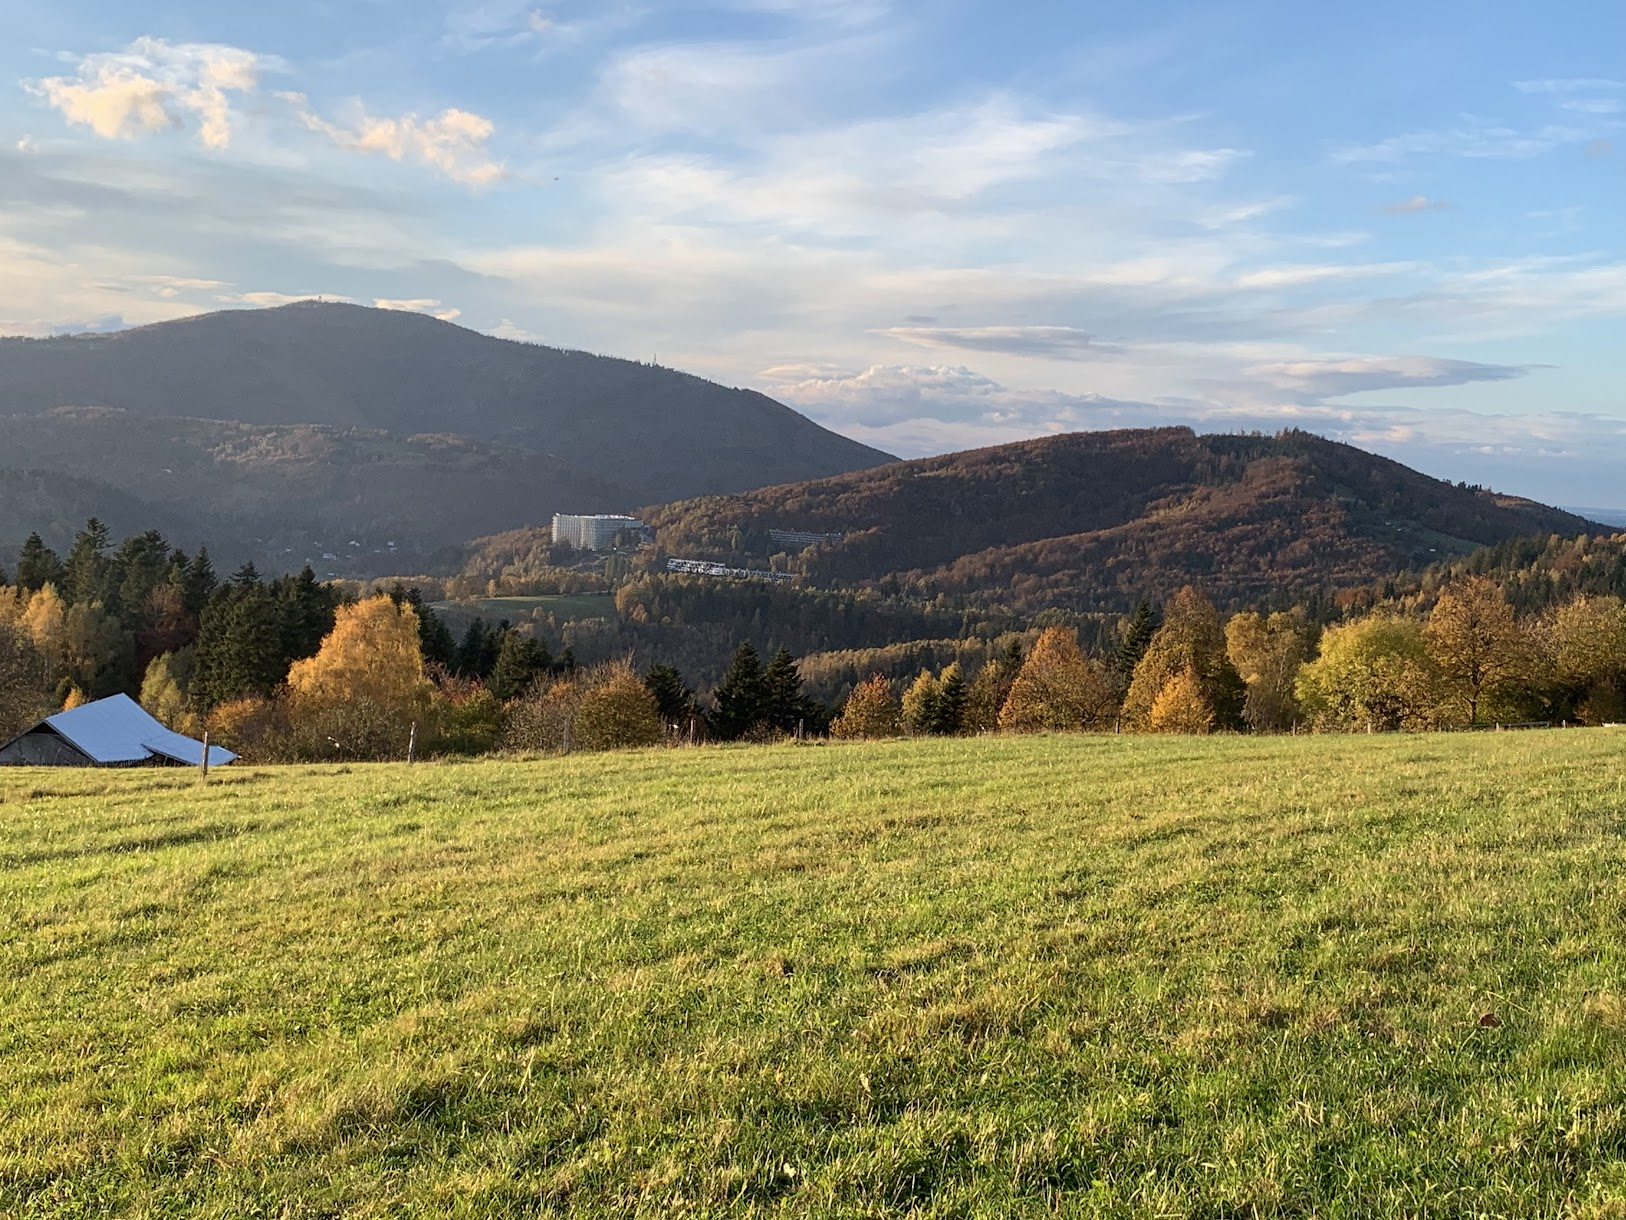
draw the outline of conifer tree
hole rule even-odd
[[[197,671],[192,688],[193,699],[200,710],[249,696],[268,697],[286,675],[288,664],[284,652],[284,623],[277,605],[264,585],[236,581],[217,590],[201,617],[197,642]]]
[[[65,571],[62,563],[56,552],[46,547],[38,533],[31,533],[23,545],[19,558],[16,578],[18,587],[32,593],[50,584],[61,588],[65,580]]]
[[[1124,637],[1113,659],[1114,667],[1127,683],[1136,667],[1144,656],[1160,624],[1157,616],[1148,602],[1143,599],[1137,606],[1136,610],[1125,631]]]
[[[966,708],[969,696],[969,686],[965,683],[960,663],[955,661],[945,668],[938,677],[941,685],[940,716],[934,731],[943,735],[956,735],[962,731]]]
[[[68,604],[99,602],[105,604],[112,599],[114,591],[111,564],[104,553],[111,539],[108,527],[97,518],[91,517],[77,536],[66,563],[66,585],[62,591]]]
[[[1116,685],[1105,663],[1086,659],[1077,643],[1076,633],[1070,628],[1049,627],[1040,635],[1016,679],[999,717],[999,727],[1011,731],[1077,730],[1106,725],[1117,709]]]
[[[201,616],[218,584],[218,578],[206,547],[199,549],[198,553],[186,566],[182,583],[183,600],[188,612],[197,617]]]
[[[987,661],[979,671],[967,690],[965,707],[961,717],[960,731],[972,734],[992,732],[999,728],[999,716],[1024,659],[1019,642],[1013,641],[1003,653]]]
[[[1187,668],[1169,680],[1153,702],[1146,725],[1149,731],[1156,733],[1202,735],[1212,731],[1214,714],[1205,697],[1200,680],[1193,669]]]
[[[913,735],[930,735],[938,733],[943,717],[942,708],[943,692],[941,683],[928,669],[922,669],[916,678],[904,693],[901,702],[901,717],[904,730]]]
[[[470,622],[454,652],[453,671],[459,677],[482,682],[490,675],[490,668],[483,668],[487,650],[487,630],[483,620],[477,619]]]
[[[539,677],[547,675],[552,670],[552,659],[546,646],[532,637],[511,630],[503,634],[500,650],[488,682],[489,689],[496,698],[505,702],[523,695]]]
[[[758,654],[748,641],[740,645],[714,694],[716,706],[709,720],[715,735],[724,740],[737,740],[765,721],[769,712],[767,679]]]
[[[762,719],[769,727],[791,734],[809,716],[810,708],[803,691],[803,684],[799,668],[788,650],[782,646],[773,657],[764,675],[765,689],[765,704]]]
[[[667,664],[658,664],[651,667],[644,677],[644,681],[656,701],[658,711],[664,724],[683,725],[691,714],[693,704],[693,696],[676,668]]]

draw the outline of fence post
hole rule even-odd
[[[200,768],[200,779],[207,780],[209,772],[209,735],[206,729],[202,736],[202,754]]]
[[[415,720],[411,726],[409,737],[407,759],[408,765],[415,763],[415,751],[417,735],[417,726]]]

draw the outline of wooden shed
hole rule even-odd
[[[0,747],[0,765],[80,767],[198,766],[202,765],[204,743],[169,730],[126,695],[119,694],[55,714]],[[236,760],[236,754],[213,745],[209,749],[210,766],[220,766]]]

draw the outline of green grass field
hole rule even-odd
[[[0,772],[0,1216],[496,1216],[1626,1216],[1626,732],[1578,731],[1425,737],[1161,740],[1070,737],[661,751],[516,763],[221,771],[203,788],[190,773]]]

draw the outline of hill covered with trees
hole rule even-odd
[[[1598,532],[1587,520],[1534,502],[1439,480],[1359,449],[1295,430],[1274,436],[1198,435],[1185,427],[1072,434],[890,465],[810,482],[680,502],[644,511],[662,549],[673,554],[720,559],[755,557],[829,587],[875,587],[972,606],[1000,606],[1029,613],[1050,607],[1089,611],[1130,608],[1143,597],[1162,598],[1194,580],[1225,606],[1319,597],[1525,536]],[[841,536],[800,550],[771,534],[777,530]]]
[[[434,531],[434,516],[462,512],[455,541],[549,518],[556,511],[624,511],[637,503],[745,489],[839,473],[890,461],[887,455],[827,430],[770,398],[650,364],[499,339],[418,314],[331,303],[303,302],[274,309],[226,311],[113,333],[45,339],[0,338],[0,423],[9,439],[0,455],[0,503],[19,494],[8,490],[43,474],[79,479],[63,520],[118,516],[122,497],[168,504],[174,491],[153,497],[152,481],[187,460],[203,477],[189,488],[192,513],[206,520],[235,508],[219,485],[238,477],[251,485],[278,484],[291,460],[306,484],[289,488],[285,507],[307,515],[350,511],[367,528],[389,524],[366,516],[367,494],[386,497],[392,480],[414,486],[426,514],[394,525]],[[351,447],[337,442],[354,429],[367,440]],[[524,515],[501,511],[523,495]],[[196,421],[223,421],[247,427],[225,430]],[[485,516],[470,520],[467,506],[491,507]],[[63,414],[62,407],[108,409]],[[225,538],[204,539],[225,553]]]

